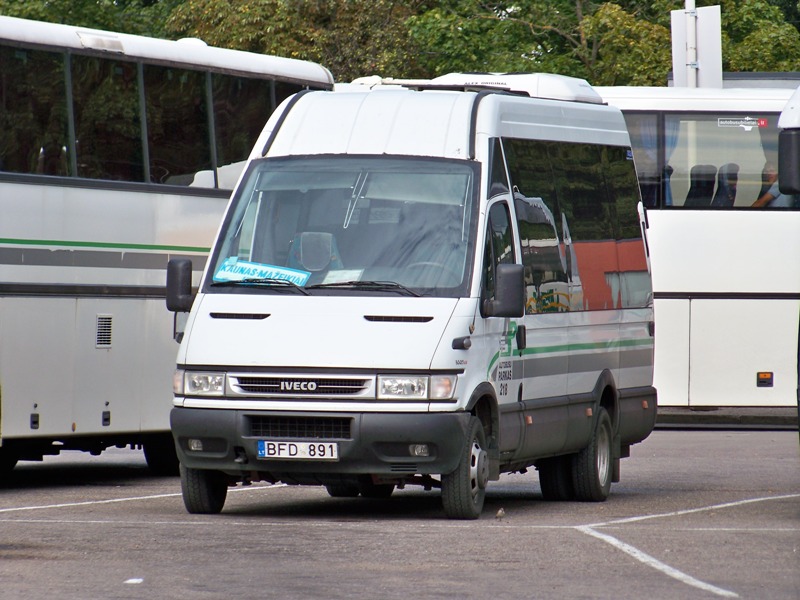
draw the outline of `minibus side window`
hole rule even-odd
[[[482,300],[494,300],[495,290],[495,270],[497,265],[505,263],[511,264],[516,263],[508,204],[499,201],[490,208],[487,220],[487,230],[484,255]]]
[[[509,189],[508,179],[502,146],[499,138],[497,138],[490,147],[490,158],[491,170],[489,175],[490,179],[488,198],[492,198],[503,193],[508,193]]]

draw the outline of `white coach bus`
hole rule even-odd
[[[792,89],[717,89],[598,87],[598,93],[609,103],[622,109],[628,125],[646,210],[647,237],[651,262],[656,323],[655,381],[660,405],[696,408],[725,407],[793,407],[798,399],[798,321],[800,313],[800,199],[777,192],[779,117],[792,93]]]
[[[4,17],[0,17],[0,469],[11,469],[18,460],[35,460],[68,448],[98,453],[110,446],[143,445],[148,464],[157,470],[177,469],[169,431],[170,383],[177,345],[173,339],[172,315],[164,308],[166,264],[171,256],[189,257],[199,278],[228,197],[264,121],[284,98],[305,88],[330,89],[333,83],[329,71],[313,63],[209,47],[198,40],[170,41]]]
[[[779,121],[779,126],[781,130],[779,137],[779,192],[786,195],[792,195],[800,198],[800,88],[798,88],[792,96],[781,114]],[[800,323],[798,327],[797,366],[798,383],[796,400],[797,400],[798,419],[800,419]]]
[[[639,215],[639,189],[622,113],[606,105],[586,82],[554,75],[452,76],[413,85],[346,86],[342,91],[300,93],[284,103],[266,125],[227,212],[196,298],[190,290],[190,264],[183,258],[169,262],[167,302],[173,311],[191,311],[179,353],[171,424],[180,459],[184,502],[189,513],[215,513],[223,509],[228,486],[257,480],[325,486],[332,496],[384,497],[406,484],[440,489],[445,514],[453,518],[479,518],[488,482],[535,465],[547,499],[603,501],[619,476],[620,459],[651,432],[655,421],[651,290]]]

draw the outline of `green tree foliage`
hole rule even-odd
[[[684,10],[684,0],[617,0],[605,2],[586,0],[87,0],[0,0],[0,14],[162,37],[198,37],[214,45],[316,61],[328,67],[339,82],[371,74],[398,77],[430,77],[453,71],[555,72],[582,77],[598,85],[664,85],[671,67],[670,10]],[[697,6],[721,5],[723,69],[729,71],[800,71],[800,9],[796,0],[697,0]]]
[[[436,50],[426,52],[424,66],[435,74],[456,70],[523,71],[555,72],[585,78],[596,84],[655,84],[664,82],[671,63],[668,18],[665,25],[662,16],[669,3],[660,0],[643,9],[638,2],[618,3],[601,3],[584,0],[522,0],[507,2],[485,2],[481,0],[470,0],[466,2],[442,3],[437,7],[409,20],[410,35],[422,47]]]
[[[119,32],[161,37],[166,37],[165,22],[167,15],[184,0],[0,0],[0,15],[100,29]]]
[[[800,71],[800,34],[795,26],[786,22],[780,8],[762,0],[752,0],[745,2],[734,0],[720,0],[723,24],[722,39],[723,69],[730,71]]]
[[[672,69],[670,30],[664,26],[639,18],[615,4],[604,3],[593,14],[584,18],[582,26],[585,37],[596,41],[598,51],[586,65],[588,79],[598,85],[662,85],[666,80],[666,74]]]
[[[488,2],[483,0],[445,1],[409,20],[410,35],[423,50],[423,66],[433,74],[455,71],[533,71],[556,72],[585,78],[597,85],[663,85],[672,66],[670,24],[671,10],[684,10],[684,1],[658,0],[646,4],[631,0],[601,3],[584,0],[517,0]],[[800,69],[800,36],[796,28],[785,20],[784,14],[791,15],[787,0],[713,0],[697,2],[698,6],[721,4],[723,69],[734,71],[793,71]]]
[[[167,24],[172,36],[196,36],[214,45],[316,61],[328,67],[339,81],[347,81],[362,75],[387,74],[397,77],[411,77],[425,75],[416,62],[417,51],[407,36],[405,21],[426,6],[420,1],[367,0],[197,0],[187,0],[174,10]]]

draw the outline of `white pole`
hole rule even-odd
[[[697,85],[698,56],[697,55],[697,13],[695,0],[685,0],[686,26],[686,73],[687,87],[696,89]]]

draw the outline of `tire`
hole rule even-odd
[[[371,483],[364,483],[360,484],[359,489],[361,496],[365,498],[376,499],[385,499],[391,496],[395,487],[393,484],[377,484],[369,482]]]
[[[171,434],[165,434],[152,437],[143,443],[144,456],[150,471],[155,475],[168,476],[177,476],[179,473],[179,462],[174,441]]]
[[[358,496],[360,491],[358,485],[351,483],[337,483],[335,484],[330,484],[325,486],[328,493],[331,497],[338,498],[354,498]]]
[[[190,514],[217,514],[221,512],[227,496],[227,481],[223,473],[216,471],[192,469],[180,464],[180,470],[182,494],[185,507]]]
[[[575,499],[575,493],[572,468],[573,459],[571,455],[545,459],[538,464],[539,480],[542,493],[544,500],[549,501],[569,501]]]
[[[0,447],[0,474],[7,474],[11,472],[14,468],[18,462],[18,458],[17,454],[9,450]]]
[[[458,519],[478,519],[482,511],[485,499],[486,485],[488,481],[488,459],[486,449],[485,435],[481,421],[475,417],[471,417],[467,430],[466,444],[458,467],[451,473],[442,475],[441,482],[441,490],[444,512],[449,518]]]
[[[576,500],[588,502],[600,502],[606,500],[609,494],[613,475],[613,433],[611,421],[608,412],[600,406],[591,440],[588,446],[573,456],[572,468],[573,474],[573,482]]]

